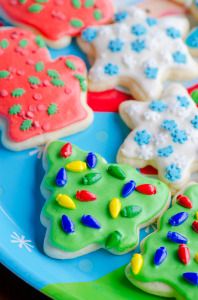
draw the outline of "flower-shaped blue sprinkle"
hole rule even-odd
[[[161,128],[162,128],[170,132],[171,132],[177,128],[177,125],[175,121],[173,120],[164,120],[162,124],[161,123]]]
[[[116,40],[111,40],[109,43],[108,48],[113,52],[120,52],[122,49],[124,45],[124,42],[123,41],[119,39],[114,39]]]
[[[185,108],[189,107],[190,103],[190,102],[186,96],[177,96],[177,100],[180,104],[180,106]]]
[[[116,22],[120,22],[126,19],[128,15],[128,12],[126,11],[121,11],[123,12],[119,12],[114,15],[115,20]]]
[[[157,155],[160,157],[169,157],[174,151],[173,146],[171,145],[168,146],[163,148],[158,149],[157,151]]]
[[[171,135],[173,142],[181,144],[184,144],[188,139],[188,137],[186,132],[187,131],[183,130],[176,129],[172,131],[171,134]]]
[[[165,172],[165,178],[169,180],[170,182],[174,182],[180,179],[181,179],[181,170],[177,165],[173,163],[173,164],[170,165],[166,167]]]
[[[157,25],[158,23],[157,19],[150,17],[149,16],[146,20],[147,24],[151,27]]]
[[[104,68],[104,73],[109,75],[112,76],[117,75],[119,72],[119,67],[117,65],[110,63],[109,63],[105,65]]]
[[[149,66],[144,69],[144,73],[146,77],[146,78],[151,79],[156,79],[158,74],[158,68],[154,67],[151,67]]]
[[[146,43],[145,40],[136,39],[138,40],[134,40],[131,44],[131,46],[132,50],[138,53],[142,52],[146,47]]]
[[[149,108],[152,110],[156,112],[164,112],[167,108],[168,106],[167,105],[164,101],[160,100],[156,100],[152,101],[149,105]]]
[[[134,138],[134,141],[140,146],[149,144],[151,139],[151,134],[146,131],[147,130],[143,130],[141,131],[137,131]]]
[[[192,118],[191,123],[195,129],[198,129],[198,115],[195,115],[193,119]]]
[[[85,29],[82,33],[82,39],[87,42],[91,43],[97,36],[97,30],[93,28],[89,28]]]
[[[181,64],[185,64],[187,61],[186,55],[180,51],[177,51],[173,53],[172,56],[175,63]]]
[[[177,29],[173,27],[170,27],[166,29],[166,32],[169,37],[173,39],[176,39],[181,37],[180,31]]]
[[[146,27],[145,27],[141,24],[135,24],[137,25],[133,25],[131,28],[131,33],[137,36],[139,36],[144,35],[147,31]]]

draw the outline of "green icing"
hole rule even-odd
[[[23,121],[20,127],[20,130],[24,131],[29,130],[32,126],[32,120],[28,119],[27,119]]]
[[[191,96],[195,103],[198,104],[198,90],[194,90],[191,94]]]
[[[127,270],[127,277],[135,284],[134,280],[138,281],[138,285],[147,282],[162,282],[172,287],[176,291],[174,296],[178,299],[193,300],[197,299],[198,291],[198,287],[187,283],[182,277],[183,272],[198,272],[198,265],[194,259],[195,255],[198,251],[198,235],[192,228],[192,224],[195,219],[195,214],[198,210],[198,183],[190,186],[185,190],[184,195],[188,196],[193,204],[193,208],[191,209],[185,208],[177,203],[166,212],[165,213],[160,220],[159,227],[159,231],[153,234],[147,239],[145,241],[143,255],[144,262],[143,267],[138,275],[133,275],[129,267]],[[168,231],[175,231],[187,237],[189,241],[187,245],[190,251],[191,258],[188,266],[181,263],[177,255],[178,248],[178,244],[168,241],[166,237]],[[154,265],[153,260],[156,249],[162,246],[166,247],[168,254],[166,260],[158,267]],[[181,225],[173,228],[168,222],[169,218],[180,212],[187,212],[189,215],[188,219]]]
[[[160,298],[143,292],[135,287],[131,288],[131,284],[126,278],[124,272],[124,267],[122,267],[96,280],[87,282],[66,283],[62,283],[52,284],[45,286],[41,291],[48,296],[54,299],[59,300],[67,299],[78,300],[86,299],[87,300],[102,300],[100,299],[117,300],[159,300]]]
[[[93,14],[95,19],[98,21],[102,19],[102,12],[98,9],[96,9]]]
[[[9,114],[12,115],[16,115],[21,112],[21,105],[20,104],[16,104],[12,106],[11,106],[9,110]]]
[[[26,0],[19,0],[17,1],[21,4],[24,4],[28,1]]]
[[[39,78],[35,76],[30,76],[28,79],[29,83],[33,85],[39,85],[41,82]]]
[[[7,39],[2,39],[0,42],[0,46],[2,49],[6,49],[9,45],[9,43]]]
[[[76,70],[76,66],[75,65],[72,61],[67,59],[65,62],[66,66],[70,69],[72,70]]]
[[[53,78],[51,81],[51,83],[55,86],[59,87],[63,87],[65,84],[63,80],[62,82],[62,80],[57,78]]]
[[[43,62],[41,61],[40,61],[36,63],[35,65],[35,69],[38,73],[39,72],[43,71],[45,66]]]
[[[32,13],[40,13],[42,11],[43,7],[42,5],[38,4],[33,4],[28,7],[28,11]]]
[[[41,36],[36,36],[35,41],[35,42],[37,45],[37,46],[41,48],[46,47],[46,46],[45,42]]]
[[[11,94],[13,97],[21,97],[25,92],[26,91],[22,88],[17,88],[13,90]]]
[[[40,3],[46,3],[50,0],[35,0],[35,2]]]
[[[151,178],[146,178],[134,169],[127,165],[120,165],[127,177],[123,180],[117,179],[107,172],[109,165],[105,162],[103,158],[97,155],[98,161],[96,167],[92,170],[88,169],[82,172],[72,172],[67,170],[68,182],[64,187],[57,187],[55,183],[55,177],[60,168],[65,167],[68,163],[78,160],[85,162],[88,153],[81,150],[73,145],[73,151],[71,156],[66,159],[60,156],[60,150],[64,144],[63,142],[54,142],[49,145],[46,153],[46,157],[49,167],[43,181],[42,187],[46,190],[51,190],[51,196],[47,200],[42,211],[42,215],[48,220],[52,220],[49,235],[49,242],[55,247],[71,253],[93,244],[97,244],[99,248],[105,247],[106,241],[113,232],[118,231],[122,238],[119,244],[115,247],[114,251],[120,253],[127,251],[137,245],[139,237],[139,232],[138,228],[143,224],[151,223],[151,220],[164,210],[168,206],[170,201],[169,196],[169,191],[166,185],[158,180]],[[134,218],[124,218],[120,215],[115,219],[112,218],[109,211],[109,202],[115,197],[120,199],[123,208],[129,205],[137,205],[142,208],[142,212]],[[135,180],[137,185],[145,183],[156,185],[157,190],[157,194],[149,196],[141,194],[135,191],[128,198],[122,198],[121,191],[124,184],[130,180]],[[66,234],[62,229],[60,222],[63,214],[68,215],[75,224],[76,230],[75,234]],[[56,197],[59,193],[68,195],[76,203],[76,209],[71,210],[61,206],[56,202]],[[96,218],[101,225],[101,229],[98,230],[84,226],[80,221],[83,214],[89,214]],[[88,202],[83,202],[76,199],[75,195],[78,190],[83,190],[85,189],[97,195],[97,200]],[[93,172],[101,174],[101,179],[93,184],[84,186],[82,178]]]
[[[79,80],[79,83],[82,91],[85,92],[87,91],[87,82],[85,77],[80,74],[75,74],[74,77]]]
[[[95,0],[86,0],[84,6],[87,8],[91,7],[95,4]]]
[[[78,9],[81,8],[81,0],[72,0],[72,5],[76,8]]]
[[[8,77],[10,73],[9,71],[4,70],[0,70],[0,79],[3,79]]]
[[[24,39],[22,39],[19,41],[19,45],[21,48],[25,48],[28,44],[28,40]]]
[[[53,78],[59,78],[60,74],[59,75],[58,71],[49,69],[50,70],[47,70],[48,77],[49,76]]]
[[[75,18],[77,19],[72,19],[70,22],[70,23],[73,27],[80,28],[84,26],[84,24],[82,20]]]
[[[58,109],[57,104],[53,103],[49,105],[48,110],[47,110],[49,115],[53,115],[57,113]]]

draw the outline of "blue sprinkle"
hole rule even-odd
[[[67,181],[67,174],[65,168],[61,168],[58,172],[56,176],[56,180],[54,181],[56,181],[56,185],[60,187],[62,187],[66,185]]]
[[[115,20],[116,22],[120,22],[124,20],[128,17],[128,12],[126,11],[121,11],[123,12],[119,12],[114,15]]]
[[[134,141],[137,142],[138,145],[140,146],[149,144],[152,136],[150,136],[152,135],[145,130],[141,130],[143,131],[137,131],[135,134]]]
[[[97,36],[97,30],[93,28],[89,28],[85,29],[82,33],[82,39],[87,42],[91,43]]]
[[[191,120],[191,123],[195,129],[198,129],[198,115],[194,115],[196,116]]]
[[[75,228],[74,224],[71,219],[67,216],[66,215],[62,215],[62,228],[64,231],[65,232],[69,234],[73,233],[75,232]]]
[[[171,134],[171,135],[173,142],[181,144],[184,144],[188,139],[188,137],[186,132],[187,131],[183,130],[176,129],[172,131]]]
[[[186,96],[177,96],[177,100],[180,104],[181,107],[185,107],[185,108],[189,107],[190,103],[190,102]]]
[[[169,146],[162,148],[158,149],[157,152],[158,156],[161,157],[169,157],[174,151],[173,147],[171,146],[173,145],[169,145]]]
[[[162,128],[170,132],[171,132],[177,128],[177,125],[175,121],[173,120],[164,120],[162,124],[161,123],[161,128]]]
[[[119,68],[118,66],[111,63],[108,63],[108,64],[104,66],[104,73],[109,75],[112,76],[117,75],[119,72]]]
[[[157,267],[158,266],[163,263],[166,258],[168,253],[167,252],[167,251],[166,247],[161,247],[157,249],[154,256],[154,263]]]
[[[177,166],[179,165],[177,165],[173,163],[173,164],[170,165],[165,168],[165,178],[169,180],[170,182],[174,182],[180,179],[181,179],[181,169]]]
[[[137,40],[134,40],[131,44],[131,49],[136,52],[138,53],[142,52],[146,47],[146,43],[145,40],[135,39]]]
[[[88,168],[92,169],[93,167],[94,169],[97,163],[97,157],[94,153],[90,152],[90,154],[89,152],[86,158],[86,163],[88,167]]]
[[[119,39],[114,39],[116,40],[111,40],[109,43],[108,48],[113,52],[120,52],[122,49],[124,45],[124,42],[123,41]]]
[[[158,68],[154,67],[147,66],[144,70],[144,75],[145,73],[146,78],[151,79],[156,79],[158,74]]]
[[[157,19],[149,17],[148,16],[146,20],[147,24],[151,27],[157,25],[158,23]]]
[[[101,226],[97,220],[93,217],[90,215],[83,215],[81,219],[82,224],[88,227],[96,229],[100,229],[101,227]]]
[[[196,28],[192,30],[190,34],[188,36],[186,40],[186,43],[188,47],[193,48],[198,48],[198,27],[196,27]]]
[[[131,29],[131,33],[137,36],[139,36],[144,35],[147,31],[147,29],[141,24],[136,24],[138,25],[133,25]]]
[[[168,106],[164,101],[160,100],[156,100],[152,101],[149,105],[149,108],[154,111],[157,112],[164,112],[167,108]]]
[[[125,184],[124,185],[122,189],[122,197],[126,198],[127,197],[133,192],[134,192],[134,191],[136,187],[136,183],[132,180],[130,181]]]
[[[179,226],[185,222],[188,218],[188,216],[189,216],[187,212],[180,212],[176,214],[170,218],[168,222],[169,222],[170,225],[175,226]]]
[[[198,285],[198,273],[194,272],[185,272],[187,273],[183,273],[183,278],[189,283],[193,285]]]
[[[166,29],[166,32],[169,37],[173,39],[176,39],[181,37],[180,31],[177,29],[173,27],[170,27]]]
[[[175,243],[182,244],[186,244],[188,243],[188,239],[184,236],[179,233],[175,232],[173,232],[169,231],[167,234],[167,239],[168,239],[173,242]]]
[[[172,54],[172,55],[174,62],[178,63],[179,64],[185,64],[187,62],[187,58],[185,54],[179,51],[177,51]]]

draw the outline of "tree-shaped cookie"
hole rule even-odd
[[[159,231],[149,236],[143,243],[143,249],[142,254],[135,254],[132,258],[131,262],[126,269],[126,274],[129,280],[136,286],[149,293],[166,297],[174,297],[179,300],[193,300],[197,299],[198,293],[198,183],[195,183],[188,185],[182,193],[178,194],[175,200],[175,203],[172,208],[168,209],[159,221]]]
[[[29,32],[21,29],[11,28],[2,28],[0,31],[0,124],[2,124],[3,136],[3,142],[9,149],[19,150],[42,144],[51,139],[64,136],[82,130],[88,126],[92,120],[92,113],[86,102],[86,92],[87,88],[86,75],[86,68],[83,61],[77,57],[73,56],[60,57],[52,62],[45,44],[40,36],[36,36]]]
[[[109,164],[100,156],[92,152],[85,152],[73,145],[57,141],[50,144],[46,150],[44,160],[44,166],[46,170],[46,174],[42,186],[42,192],[47,200],[41,214],[41,218],[42,222],[47,229],[44,247],[45,252],[50,256],[57,258],[71,258],[88,253],[100,248],[104,248],[116,254],[125,253],[137,246],[139,239],[139,229],[144,226],[151,223],[167,209],[170,203],[169,192],[167,186],[158,180],[142,176],[139,172],[127,165]]]
[[[49,45],[56,48],[62,47],[70,43],[72,37],[80,34],[82,30],[91,25],[100,25],[111,21],[113,14],[113,6],[111,0],[13,0],[0,0],[0,6],[3,10],[4,15],[14,23],[30,27],[40,33]]]
[[[122,118],[130,128],[134,129],[125,140],[118,153],[118,162],[123,163],[128,163],[135,167],[143,167],[147,165],[152,165],[158,169],[160,179],[168,183],[173,190],[181,188],[184,184],[188,182],[192,172],[197,170],[198,133],[198,111],[196,105],[184,87],[178,84],[172,84],[165,89],[160,99],[154,99],[150,102],[126,101],[121,104],[119,110]]]
[[[117,85],[122,85],[127,87],[135,98],[139,100],[146,100],[159,97],[161,93],[164,80],[169,79],[185,79],[196,78],[198,74],[198,66],[191,56],[185,44],[182,39],[188,31],[188,20],[184,17],[165,17],[160,19],[156,19],[147,15],[144,11],[132,6],[129,10],[119,11],[114,18],[118,21],[114,24],[97,27],[91,27],[83,31],[81,37],[78,41],[80,46],[88,55],[93,63],[94,62],[89,74],[89,89],[95,91],[99,91],[113,88]]]

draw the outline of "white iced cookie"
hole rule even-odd
[[[186,183],[189,179],[191,172],[198,170],[198,111],[196,105],[190,97],[184,87],[178,84],[172,84],[163,92],[162,97],[158,100],[154,100],[147,103],[143,103],[136,101],[126,101],[121,104],[119,110],[121,117],[131,129],[134,129],[126,139],[120,148],[118,154],[117,159],[119,163],[128,163],[136,167],[143,167],[147,165],[152,165],[158,169],[160,179],[166,182],[174,190],[178,189]]]
[[[78,41],[80,46],[88,55],[94,63],[89,74],[89,89],[93,91],[101,91],[113,88],[118,85],[126,86],[137,100],[147,100],[159,97],[162,91],[163,85],[163,81],[167,79],[176,79],[180,80],[194,78],[198,75],[198,66],[191,56],[187,48],[182,39],[187,33],[189,26],[187,19],[183,17],[165,17],[161,19],[157,19],[150,17],[142,10],[132,6],[129,10],[118,12],[115,17],[117,23],[110,25],[99,27],[91,27],[83,31],[81,37]]]

